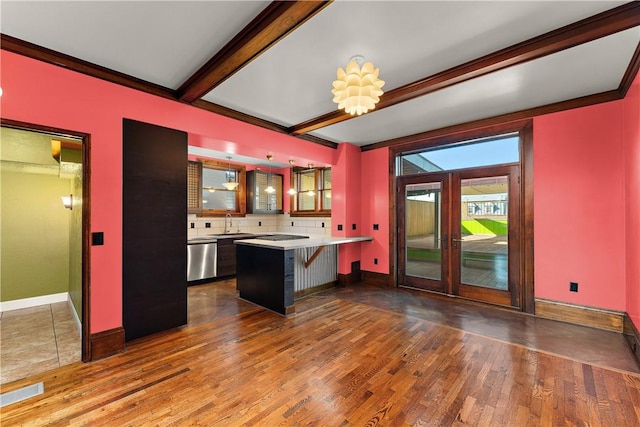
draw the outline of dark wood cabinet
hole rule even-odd
[[[123,325],[127,341],[183,325],[187,323],[187,256],[186,252],[187,170],[187,133],[131,120],[123,119],[123,182],[122,275]]]
[[[284,315],[295,313],[294,298],[294,278],[295,250],[291,249],[285,250],[278,248],[271,248],[237,244],[238,270],[236,282],[240,297]]]
[[[248,239],[256,239],[261,237],[261,235],[255,234],[247,234],[238,236],[219,238],[217,240],[217,277],[222,277],[236,275],[237,271],[237,246],[234,242],[237,240]]]
[[[278,174],[256,170],[246,172],[247,180],[247,213],[276,214],[283,213],[283,189],[284,175]],[[268,193],[266,190],[270,184],[275,190],[273,193]]]
[[[222,277],[236,274],[236,245],[233,243],[235,239],[231,238],[226,238],[222,239],[218,239],[217,256],[217,276]]]

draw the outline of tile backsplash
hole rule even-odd
[[[231,232],[264,233],[275,232],[308,235],[320,235],[331,236],[331,217],[325,217],[310,218],[300,217],[292,217],[288,214],[272,215],[247,214],[246,217],[232,217],[232,223]],[[225,218],[219,217],[198,217],[195,215],[187,215],[187,226],[188,238],[212,234],[220,234],[224,233],[225,227]]]

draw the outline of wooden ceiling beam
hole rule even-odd
[[[414,82],[388,91],[381,98],[374,111],[393,106],[460,83],[494,72],[573,47],[640,25],[640,2],[634,1],[533,38]],[[329,113],[290,127],[287,132],[296,135],[306,133],[356,117],[338,110]]]
[[[385,147],[410,146],[416,144],[422,143],[433,138],[479,128],[483,128],[520,120],[529,119],[536,116],[574,109],[617,100],[622,99],[619,89],[612,90],[546,105],[522,110],[454,125],[396,138],[360,146],[362,152],[369,151]]]
[[[184,82],[177,91],[180,100],[191,103],[202,97],[241,69],[328,5],[331,1],[274,1],[195,73]]]
[[[45,62],[90,76],[162,97],[175,100],[175,91],[171,89],[104,67],[34,44],[5,34],[0,34],[0,47],[4,50]]]
[[[199,99],[192,103],[193,106],[204,110],[244,122],[280,133],[288,135],[287,128],[284,126],[243,113],[211,102]],[[310,135],[306,135],[291,135],[290,136],[308,141],[335,149],[339,146],[337,143],[324,139]]]

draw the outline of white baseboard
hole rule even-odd
[[[43,305],[67,301],[70,300],[68,292],[61,293],[53,294],[22,299],[0,302],[0,312],[10,311],[13,310],[38,306]],[[73,310],[74,314],[75,310]]]
[[[76,312],[75,307],[71,298],[69,297],[67,301],[68,302],[69,310],[71,311],[79,336],[83,335],[82,334],[82,324]]]

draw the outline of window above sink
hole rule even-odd
[[[199,161],[190,161],[188,167],[188,213],[206,217],[224,216],[228,214],[235,215],[246,215],[246,169],[244,165],[209,160],[199,159]],[[222,184],[230,180],[239,184],[235,190],[227,190]]]

